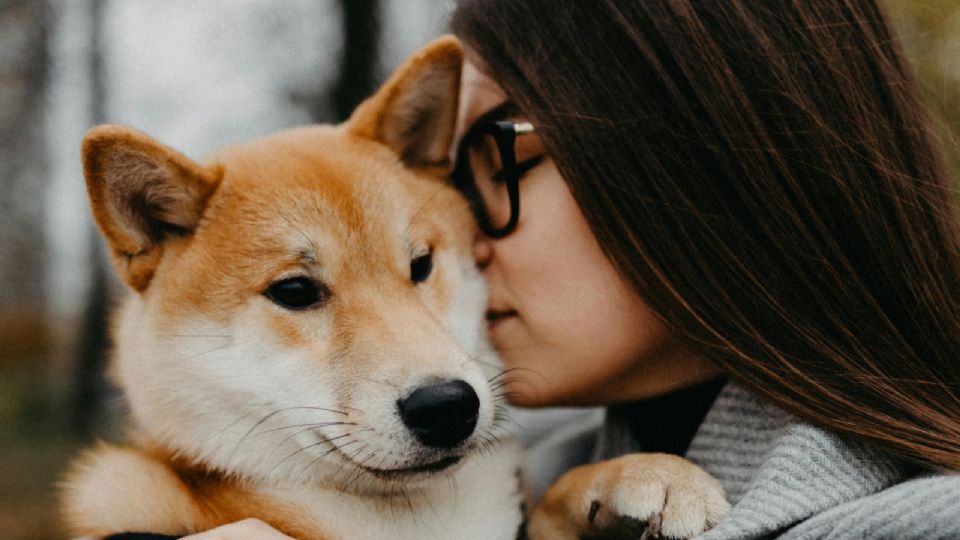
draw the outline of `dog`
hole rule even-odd
[[[135,427],[130,446],[101,444],[78,457],[68,470],[61,494],[65,520],[72,534],[98,538],[127,531],[183,535],[254,517],[297,539],[451,538],[506,539],[522,535],[524,518],[518,477],[519,449],[505,434],[505,412],[494,389],[503,373],[486,340],[485,288],[470,252],[476,226],[467,202],[447,184],[456,120],[462,50],[455,38],[443,36],[414,54],[342,125],[298,128],[220,150],[201,164],[129,127],[99,126],[87,133],[81,153],[93,216],[108,245],[116,271],[131,291],[114,316],[111,374],[128,401]],[[644,483],[683,486],[671,500],[674,510],[648,523],[647,532],[701,531],[717,520],[714,510],[725,504],[719,483],[679,457],[638,455],[571,471],[552,488],[531,518],[531,538],[576,538],[603,528],[646,520],[664,504],[655,491],[619,481],[655,469]],[[625,496],[635,497],[632,507],[614,504]]]
[[[104,125],[90,130],[83,143],[84,172],[94,218],[108,244],[117,273],[132,291],[115,315],[112,374],[129,403],[136,430],[133,447],[101,445],[77,459],[66,478],[62,499],[66,522],[73,534],[99,537],[127,531],[183,535],[253,516],[296,538],[515,538],[522,516],[516,473],[518,452],[501,440],[503,419],[483,365],[491,350],[485,339],[485,287],[469,253],[475,227],[466,201],[445,184],[456,114],[462,51],[454,38],[442,38],[413,56],[342,125],[304,127],[223,149],[202,165],[130,128]]]

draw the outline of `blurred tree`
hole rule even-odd
[[[106,255],[101,248],[102,241],[96,231],[91,230],[90,277],[91,282],[88,291],[88,297],[82,317],[75,358],[76,374],[68,408],[69,423],[74,435],[85,438],[100,434],[97,428],[101,422],[107,395],[111,391],[104,374],[108,353],[108,314],[110,303],[110,275],[107,268]],[[103,56],[105,0],[88,0],[90,24],[89,44],[87,57],[91,87],[89,105],[89,116],[92,124],[100,124],[106,121],[105,104],[107,99]]]
[[[960,132],[960,0],[883,0],[907,57],[912,65],[925,100],[937,124],[938,134],[955,178],[960,177],[960,154],[957,149],[956,135]]]
[[[347,119],[355,107],[365,98],[373,93],[380,81],[377,76],[378,54],[382,30],[381,25],[379,0],[339,0],[342,48],[335,79],[322,89],[300,89],[291,94],[290,99],[306,109],[315,123],[337,123]]]
[[[43,139],[43,109],[48,59],[48,43],[50,12],[47,2],[32,0],[0,0],[0,183],[0,284],[0,354],[15,359],[27,352],[30,347],[44,342],[44,297],[43,292],[44,214],[42,205],[46,173]]]
[[[328,98],[336,116],[333,120],[338,122],[346,119],[357,105],[374,91],[378,81],[375,72],[378,60],[377,53],[379,47],[381,30],[378,0],[340,0],[341,5],[343,36],[343,52],[337,77]],[[315,120],[325,120],[314,115]]]

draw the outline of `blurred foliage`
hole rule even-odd
[[[3,529],[2,537],[17,540],[37,540],[66,537],[57,516],[54,487],[59,479],[69,454],[74,453],[79,441],[70,436],[61,405],[49,375],[50,351],[40,346],[5,348],[0,355],[0,441],[0,476],[3,480],[0,489],[0,523]]]
[[[934,119],[938,135],[956,186],[960,177],[960,153],[958,149],[957,137],[960,132],[960,0],[881,0],[885,6],[902,45],[905,54],[913,68],[924,98]]]

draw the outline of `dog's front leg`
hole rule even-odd
[[[551,486],[531,516],[528,526],[528,535],[531,540],[597,538],[689,538],[712,528],[729,510],[722,487],[717,480],[692,463],[682,458],[666,454],[629,454],[612,460],[581,466],[570,470]]]

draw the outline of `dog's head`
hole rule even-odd
[[[84,140],[83,159],[92,208],[122,278],[133,290],[116,319],[114,375],[125,391],[138,424],[151,437],[182,456],[223,471],[256,480],[348,483],[375,488],[381,478],[424,478],[457,462],[494,436],[495,404],[481,364],[490,359],[482,318],[486,294],[469,251],[475,229],[466,202],[444,184],[455,120],[462,53],[454,38],[441,38],[416,54],[344,124],[297,129],[224,149],[201,165],[131,129],[106,125],[92,130]]]

